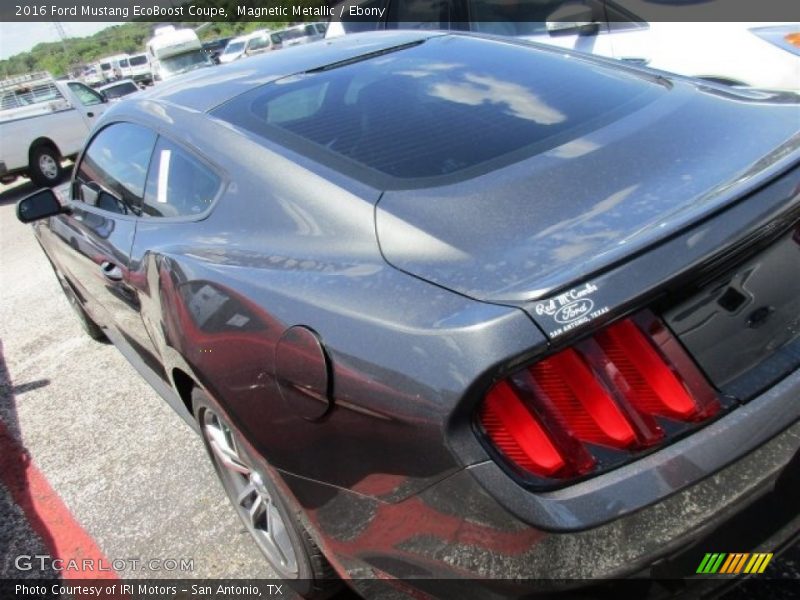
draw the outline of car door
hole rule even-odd
[[[51,220],[50,233],[53,238],[49,244],[64,274],[95,319],[104,325],[115,328],[132,347],[149,360],[153,347],[140,321],[138,296],[132,283],[137,276],[130,269],[130,253],[134,238],[150,160],[157,138],[153,131],[133,123],[114,123],[100,130],[91,140],[76,166],[70,192],[70,213]]]
[[[76,82],[68,82],[67,85],[72,94],[78,101],[78,105],[75,107],[81,115],[87,130],[90,130],[94,125],[98,117],[107,109],[108,105],[100,94],[82,83]]]

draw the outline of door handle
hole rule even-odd
[[[108,261],[103,261],[100,266],[100,268],[105,278],[111,281],[116,281],[114,282],[122,281],[123,277],[122,269],[116,265]]]

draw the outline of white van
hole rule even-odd
[[[128,68],[128,54],[118,54],[98,60],[104,82],[110,82],[125,76]]]
[[[149,85],[153,82],[153,76],[149,58],[147,52],[135,54],[130,56],[128,60],[129,66],[127,77],[137,83],[141,83]]]
[[[156,31],[156,35],[147,42],[147,54],[151,64],[154,81],[165,80],[195,69],[214,66],[213,62],[203,50],[199,39],[195,31],[191,29],[176,29],[170,26],[161,26]]]

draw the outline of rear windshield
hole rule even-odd
[[[236,97],[212,112],[215,116],[252,133],[278,143],[382,188],[430,185],[430,178],[462,179],[570,142],[643,106],[666,90],[662,85],[619,69],[602,67],[582,59],[523,45],[457,36],[443,36],[326,70],[284,78]]]
[[[141,56],[137,56],[131,57],[130,61],[130,65],[133,66],[138,66],[143,65],[147,63],[147,59],[146,55],[139,55]]]

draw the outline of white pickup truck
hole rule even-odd
[[[108,105],[106,99],[100,94],[81,82],[55,80],[44,71],[0,80],[0,182],[7,183],[19,176],[29,176],[37,185],[52,186],[60,180],[62,159],[76,156],[83,146],[88,134],[97,118],[105,111]]]

